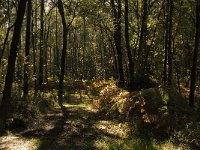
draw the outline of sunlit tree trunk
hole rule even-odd
[[[55,38],[56,38],[55,55],[55,58],[54,62],[55,60],[55,64],[56,68],[55,66],[56,75],[58,75],[58,73],[60,66],[60,60],[59,62],[60,56],[60,51],[58,47],[58,11],[56,7],[56,34],[55,32],[56,36]]]
[[[32,29],[31,33],[32,31],[32,39],[33,55],[33,72],[34,84],[35,96],[37,92],[37,77],[36,62],[37,46],[37,36],[38,38],[37,33],[37,15],[38,17],[37,12],[37,0],[35,0],[34,6],[35,12],[35,17],[32,10],[32,18],[33,18],[34,15],[34,19],[32,19]]]

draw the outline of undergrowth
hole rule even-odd
[[[166,87],[162,86],[131,92],[127,90],[117,87],[114,81],[103,81],[94,83],[93,84],[94,91],[97,96],[93,101],[94,108],[98,108],[100,112],[109,116],[113,118],[117,118],[121,120],[129,120],[130,126],[134,125],[133,133],[139,137],[146,138],[146,137],[158,140],[159,141],[164,141],[171,138],[173,143],[190,147],[200,148],[198,143],[200,139],[199,135],[200,131],[199,126],[198,128],[199,121],[194,122],[197,115],[195,111],[190,108],[186,99],[182,96],[178,92],[175,87]]]

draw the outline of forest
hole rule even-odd
[[[200,42],[200,0],[0,0],[0,149],[5,150],[196,150],[200,149]]]

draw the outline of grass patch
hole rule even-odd
[[[138,137],[133,137],[130,139],[115,139],[107,137],[103,137],[95,142],[95,145],[97,149],[102,150],[182,150],[183,148],[184,147],[179,147],[174,145],[171,141],[167,141],[162,143],[157,142],[156,140],[146,139],[136,138]]]

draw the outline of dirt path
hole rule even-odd
[[[125,125],[120,123],[116,120],[107,120],[105,116],[101,115],[95,110],[90,107],[82,105],[77,104],[77,105],[68,104],[64,106],[68,109],[67,116],[63,116],[61,110],[58,108],[54,108],[56,109],[50,111],[45,115],[41,117],[41,119],[34,122],[32,128],[25,131],[17,133],[10,133],[8,136],[0,137],[0,149],[3,150],[64,150],[87,150],[102,149],[103,144],[102,142],[102,138],[117,139],[123,139],[128,131]]]

